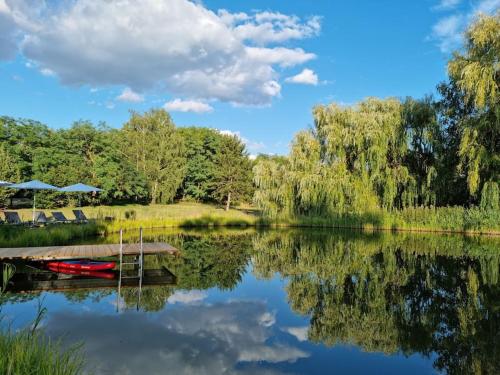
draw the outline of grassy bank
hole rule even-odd
[[[82,366],[83,362],[75,348],[68,350],[63,350],[59,342],[54,342],[45,337],[39,330],[24,329],[18,332],[6,331],[0,333],[0,373],[7,375],[27,374],[48,375],[74,375],[82,373]]]
[[[0,226],[0,247],[22,247],[41,246],[64,245],[77,241],[97,236],[104,233],[104,227],[97,222],[93,222],[83,225],[74,224],[56,225],[51,225],[39,228],[32,228],[21,226],[12,226],[4,225]]]
[[[83,365],[83,359],[80,353],[79,347],[64,348],[59,341],[54,341],[47,337],[39,327],[38,327],[44,315],[45,309],[40,308],[38,315],[32,325],[15,331],[10,328],[0,328],[0,374],[9,375],[34,374],[41,375],[76,375],[82,373]],[[0,311],[2,305],[5,300],[5,290],[8,283],[15,271],[14,266],[7,264],[1,264],[0,270],[1,274],[0,287]]]
[[[360,214],[333,215],[329,217],[301,217],[293,219],[279,219],[272,222],[278,226],[300,226],[350,228],[357,228],[367,230],[419,231],[424,232],[448,232],[472,234],[485,234],[500,235],[500,211],[485,211],[478,208],[467,209],[462,207],[442,207],[440,208],[412,208],[390,212],[382,210]]]
[[[197,203],[179,203],[170,205],[136,205],[85,207],[84,211],[89,218],[94,219],[89,225],[57,225],[34,229],[4,226],[0,226],[0,247],[58,245],[72,242],[95,236],[119,232],[120,228],[127,230],[141,228],[145,229],[175,227],[237,226],[284,227],[315,227],[354,228],[366,230],[377,230],[439,232],[450,232],[474,234],[500,234],[500,211],[485,211],[477,208],[467,209],[461,207],[415,208],[389,212],[381,210],[371,213],[335,215],[327,217],[312,217],[282,218],[271,220],[261,217],[258,211],[248,208],[225,210],[216,206]],[[31,210],[21,210],[21,215],[25,218],[30,218]],[[62,210],[68,218],[73,217],[70,207]]]

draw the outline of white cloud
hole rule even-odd
[[[273,48],[251,47],[247,47],[247,55],[253,60],[269,64],[278,64],[283,67],[289,67],[304,63],[316,58],[316,55],[312,53],[307,53],[301,48],[292,49],[280,47]]]
[[[250,41],[259,45],[263,45],[269,43],[280,43],[294,39],[302,39],[317,36],[321,28],[320,17],[316,16],[309,18],[306,22],[302,22],[299,17],[275,12],[262,12],[251,15],[244,13],[240,13],[233,15],[223,10],[218,13],[221,18],[228,26],[233,28],[235,34],[239,39]]]
[[[467,27],[479,13],[487,14],[491,14],[500,9],[500,0],[482,0],[470,7],[468,11],[460,13],[457,13],[443,17],[433,26],[431,35],[428,39],[436,41],[440,49],[444,53],[449,53],[462,45],[463,41],[463,34]],[[453,1],[449,1],[449,5],[453,5]],[[447,3],[444,0],[442,4]]]
[[[482,0],[484,1],[480,1],[475,10],[475,13],[483,13],[490,14],[496,11],[500,10],[500,0]]]
[[[168,299],[168,303],[173,304],[177,303],[186,304],[191,304],[198,303],[204,300],[208,296],[206,292],[197,290],[190,291],[177,291],[172,295]]]
[[[117,100],[125,102],[131,102],[136,103],[144,101],[144,97],[141,95],[135,92],[129,88],[125,88],[120,95],[116,97],[116,101]]]
[[[206,103],[200,101],[188,100],[175,99],[165,103],[164,108],[168,111],[188,112],[201,113],[207,113],[213,111],[213,107]]]
[[[107,1],[77,0],[62,3],[40,2],[34,6],[32,0],[0,1],[0,59],[13,58],[17,41],[22,39],[19,48],[24,57],[35,62],[40,69],[51,69],[65,85],[88,85],[92,87],[126,86],[139,95],[146,90],[155,90],[202,101],[217,100],[243,105],[267,105],[280,94],[279,75],[274,66],[288,67],[310,61],[315,55],[298,48],[288,48],[275,44],[319,35],[320,27],[319,16],[303,20],[295,16],[269,12],[246,13],[212,12],[201,3],[187,0],[171,0],[167,1],[145,0],[139,2],[134,0]]]
[[[254,152],[260,151],[266,148],[266,145],[262,142],[258,142],[250,140],[247,138],[242,136],[240,132],[239,131],[223,130],[218,130],[220,134],[226,135],[229,136],[234,136],[238,138],[244,143],[246,147],[249,151]],[[252,154],[248,157],[252,158]]]
[[[40,73],[45,76],[55,76],[55,72],[48,68],[42,68],[41,70],[40,68]]]
[[[441,0],[438,4],[433,7],[432,9],[437,10],[448,10],[456,8],[461,2],[463,0]]]
[[[306,68],[300,73],[294,76],[286,78],[286,82],[299,84],[316,85],[318,84],[318,77],[316,73],[312,70]]]
[[[445,53],[449,52],[458,47],[459,47],[462,41],[462,34],[466,21],[463,15],[453,15],[441,19],[440,21],[433,26],[433,34],[434,38],[438,40],[438,44],[441,51]]]
[[[4,0],[0,0],[0,60],[6,59],[10,59],[14,58],[17,50],[17,33],[18,35],[16,24],[8,6],[7,5]]]

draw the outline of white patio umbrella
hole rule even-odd
[[[39,190],[59,190],[57,187],[47,184],[38,180],[34,180],[26,182],[17,184],[12,184],[5,187],[21,190],[29,190],[33,191],[33,224],[35,221],[36,199],[36,191]]]

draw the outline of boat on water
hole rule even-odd
[[[95,261],[87,259],[82,259],[78,260],[73,260],[51,261],[47,262],[46,265],[51,271],[58,272],[67,270],[86,271],[102,271],[111,270],[116,267],[116,262],[110,261]]]
[[[47,269],[53,272],[60,274],[75,276],[83,276],[95,278],[108,279],[110,280],[115,279],[115,273],[108,270],[102,271],[89,271],[73,269],[69,269],[48,266]]]

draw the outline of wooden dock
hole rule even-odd
[[[45,271],[40,271],[33,273],[16,273],[10,282],[7,291],[14,293],[21,293],[43,291],[71,291],[85,289],[94,289],[117,288],[118,284],[119,274],[117,271],[113,271],[114,279],[108,279],[80,276],[71,276]],[[144,270],[144,274],[141,287],[169,285],[171,286],[176,285],[176,277],[167,269],[164,267],[160,269]],[[130,278],[138,273],[135,271],[129,270],[125,272],[121,285],[122,288],[138,287],[138,278]]]
[[[120,244],[98,244],[94,245],[53,246],[45,247],[4,248],[0,248],[0,260],[11,259],[42,260],[67,259],[90,258],[98,258],[116,256],[120,255]],[[156,242],[158,243],[143,243],[143,251],[145,255],[162,254],[177,255],[180,251],[167,243]],[[140,245],[135,243],[133,244],[123,244],[123,255],[138,255],[140,252]]]

